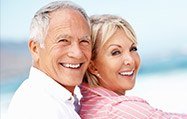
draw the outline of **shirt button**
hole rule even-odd
[[[71,97],[67,100],[71,101],[72,99],[72,97]]]

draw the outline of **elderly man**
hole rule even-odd
[[[90,24],[87,15],[83,9],[77,5],[71,2],[65,1],[56,1],[58,2],[53,2],[42,8],[37,12],[32,20],[30,31],[29,49],[32,56],[33,61],[33,65],[30,70],[30,74],[27,80],[25,80],[16,92],[9,106],[8,115],[10,119],[79,119],[80,117],[76,112],[75,106],[74,106],[77,101],[76,95],[74,93],[75,86],[81,83],[85,72],[90,61],[91,55],[91,50],[92,42],[90,38]]]

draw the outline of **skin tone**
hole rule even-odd
[[[89,67],[89,70],[98,77],[99,83],[101,86],[113,91],[120,95],[124,95],[126,90],[129,90],[133,88],[135,83],[135,79],[140,65],[140,58],[138,53],[136,44],[131,41],[127,36],[125,32],[121,29],[118,29],[108,40],[104,45],[103,47],[99,49],[97,57],[94,61],[91,61],[92,66],[94,66],[94,68]]]
[[[30,40],[29,45],[32,56],[34,60],[34,67],[38,68],[56,81],[71,92],[73,94],[74,89],[76,85],[79,85],[82,81],[85,72],[87,68],[90,61],[91,55],[91,49],[90,28],[86,20],[82,15],[82,14],[77,11],[70,9],[62,9],[51,13],[50,16],[50,21],[48,31],[45,39],[44,40],[44,47],[40,47],[40,43],[33,41],[33,39]]]

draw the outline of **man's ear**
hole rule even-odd
[[[90,63],[88,67],[88,71],[93,74],[96,75],[98,74],[97,68],[95,66],[93,61],[90,61]]]
[[[39,52],[40,44],[36,41],[35,41],[32,39],[30,39],[28,44],[30,53],[31,53],[32,57],[35,63],[36,62],[37,62],[39,58]]]

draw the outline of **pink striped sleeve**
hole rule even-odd
[[[98,98],[94,98],[90,101],[85,101],[84,103],[84,100],[81,100],[81,104],[82,102],[80,113],[79,113],[81,117],[81,119],[99,119],[103,118],[104,119],[108,119],[108,108],[105,104],[107,103],[107,101],[100,99],[98,101]]]
[[[149,110],[149,106],[146,106],[147,104],[143,102],[142,104],[139,102],[123,101],[122,102],[114,103],[111,105],[109,113],[110,117],[113,117],[118,119],[118,118],[120,119],[121,117],[125,119],[137,119],[148,118],[151,113]]]
[[[82,86],[81,91],[83,97],[81,100],[81,108],[79,113],[82,119],[187,119],[187,115],[185,114],[181,114],[167,113],[152,107],[144,100],[138,97],[128,96],[120,96],[114,93],[103,88],[89,88],[85,86]]]
[[[87,104],[83,105],[85,109],[81,110],[81,118],[84,119],[122,119],[144,119],[142,118],[149,119],[187,119],[187,115],[176,114],[168,113],[163,112],[159,110],[157,110],[146,104],[146,105],[140,103],[132,102],[128,102],[112,103],[107,100],[102,100],[96,104],[90,105],[92,104]],[[101,102],[104,101],[105,103]],[[85,114],[84,112],[85,110]],[[90,108],[91,107],[93,108]]]
[[[152,107],[148,104],[143,102],[137,102],[127,101],[123,102],[125,101],[113,104],[112,104],[109,110],[109,112],[110,112],[108,116],[116,119],[132,119],[130,118],[137,119],[144,119],[142,118],[151,119],[187,119],[187,115],[183,114],[167,113]]]

